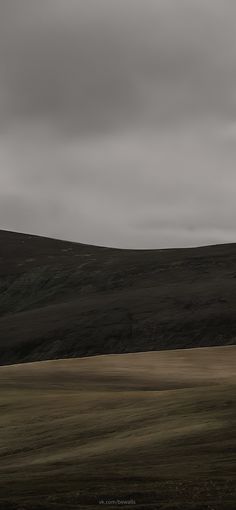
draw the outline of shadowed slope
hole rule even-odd
[[[92,246],[3,231],[0,231],[0,360],[2,364],[44,359],[83,356],[106,353],[118,353],[187,347],[234,344],[236,339],[236,245],[223,245],[199,248],[170,250],[122,250]]]

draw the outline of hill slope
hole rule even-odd
[[[232,344],[236,344],[236,244],[187,249],[159,250],[124,250],[90,246],[0,230],[0,364],[24,361],[113,353]]]
[[[231,510],[235,509],[236,489],[236,474],[235,455],[236,447],[235,368],[236,346],[225,347],[92,357],[74,360],[61,360],[0,367],[0,397],[1,417],[0,440],[0,510],[66,510],[92,508],[115,508],[111,505],[100,504],[102,500],[134,500],[138,509],[168,510]],[[127,503],[119,506],[127,509]]]

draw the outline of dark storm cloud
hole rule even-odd
[[[2,0],[0,6],[0,146],[1,150],[0,207],[2,226],[71,238],[83,241],[136,247],[191,244],[233,240],[235,235],[231,217],[236,211],[233,200],[235,151],[236,47],[235,23],[236,6],[229,0],[101,0]]]

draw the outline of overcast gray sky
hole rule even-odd
[[[94,244],[138,248],[156,248],[197,245],[236,241],[236,33],[236,2],[232,0],[0,0],[0,227]]]

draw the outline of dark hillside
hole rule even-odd
[[[105,353],[116,353],[213,345],[236,344],[236,245],[222,245],[198,248],[165,250],[124,250],[92,246],[0,230],[0,364],[52,358],[82,356]]]

